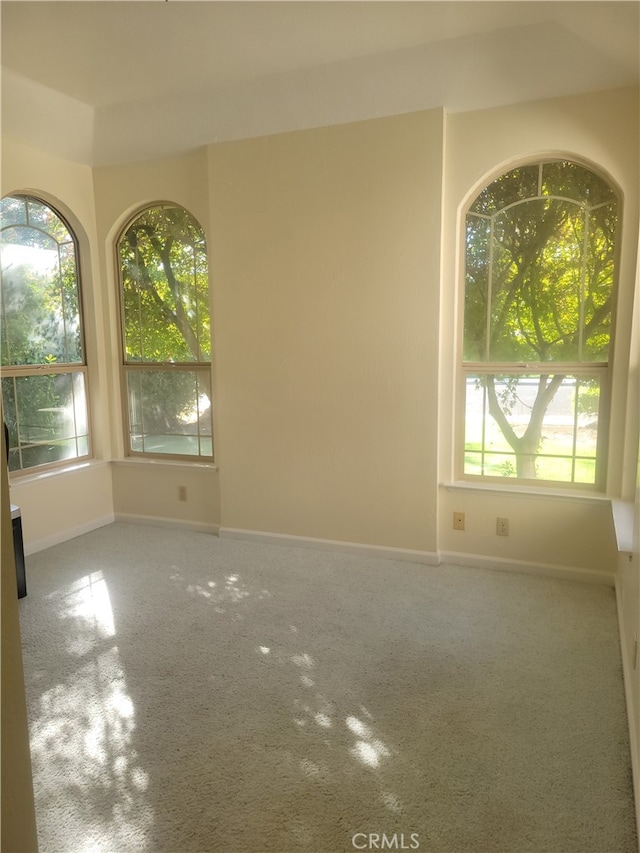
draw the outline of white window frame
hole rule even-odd
[[[498,486],[508,488],[539,488],[575,492],[604,493],[606,489],[613,375],[614,346],[616,329],[617,304],[619,296],[619,276],[623,211],[623,198],[614,181],[602,170],[573,156],[558,155],[528,158],[499,169],[483,180],[469,196],[461,210],[459,222],[459,237],[460,279],[459,290],[457,376],[455,395],[454,475],[458,482],[478,486]],[[464,361],[465,309],[467,254],[466,229],[470,209],[483,191],[500,177],[516,169],[528,166],[537,166],[566,160],[593,172],[608,184],[615,198],[617,209],[617,221],[614,250],[614,266],[608,362],[514,362]],[[598,430],[596,453],[596,475],[594,484],[537,478],[503,477],[465,472],[466,436],[466,389],[468,378],[479,375],[508,376],[538,376],[543,375],[589,376],[597,375],[600,381],[599,390]],[[539,186],[538,195],[528,198],[554,198],[542,194]],[[575,199],[556,197],[575,203]],[[499,213],[513,205],[506,205]],[[575,464],[575,452],[571,459]]]
[[[75,270],[81,345],[83,358],[83,362],[57,362],[49,364],[17,365],[1,365],[0,372],[2,379],[17,379],[33,376],[56,375],[83,376],[86,411],[87,435],[87,452],[63,459],[27,466],[22,466],[22,454],[24,449],[35,445],[18,444],[18,452],[21,462],[20,467],[9,471],[9,476],[13,479],[68,467],[79,463],[83,463],[92,458],[92,435],[90,393],[85,332],[85,318],[79,242],[76,234],[68,219],[54,204],[32,192],[15,191],[8,194],[2,198],[22,198],[27,206],[29,200],[46,207],[56,215],[66,228],[74,248]],[[77,448],[79,435],[75,421],[75,406],[74,408],[74,436]],[[18,430],[20,433],[20,413],[17,411]],[[36,226],[27,225],[38,230]]]
[[[120,379],[123,431],[125,456],[129,458],[172,461],[176,462],[210,464],[215,463],[215,452],[213,428],[213,405],[212,352],[208,361],[177,362],[173,361],[153,362],[136,362],[127,360],[124,294],[119,248],[120,242],[131,225],[147,211],[165,207],[182,209],[191,215],[198,223],[206,240],[205,230],[189,209],[177,203],[165,200],[152,202],[139,209],[129,217],[118,233],[114,245],[116,273],[116,282],[118,290],[120,352]],[[132,445],[133,424],[131,420],[131,410],[129,394],[129,377],[161,371],[193,373],[206,385],[211,403],[211,454],[191,454],[158,452],[134,449]],[[212,315],[210,292],[209,288],[209,314]],[[198,447],[201,440],[200,431],[198,426]]]

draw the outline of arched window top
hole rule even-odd
[[[154,237],[171,238],[179,243],[199,245],[202,249],[206,248],[204,230],[194,215],[187,209],[173,202],[159,202],[147,206],[133,216],[123,230],[121,239],[132,231],[146,231],[151,237],[151,230]]]
[[[206,362],[210,360],[211,342],[206,241],[203,229],[191,213],[180,205],[161,203],[147,208],[135,216],[124,230],[118,242],[121,274],[125,339],[125,361],[160,362]]]
[[[87,395],[88,378],[84,350],[77,241],[70,227],[61,214],[46,202],[31,195],[15,193],[0,200],[0,347],[2,366],[2,394],[4,415],[9,431],[9,469],[13,471],[63,464],[68,460],[87,457],[90,453]]]
[[[45,202],[31,196],[14,194],[0,200],[0,242],[2,258],[3,306],[2,365],[57,364],[76,364],[84,361],[79,294],[76,239],[60,214]]]
[[[62,245],[76,242],[69,227],[60,214],[45,202],[32,196],[20,194],[15,194],[4,197],[0,202],[0,220],[3,232],[8,228],[27,229],[32,233],[31,238],[36,246],[38,242],[38,232],[45,240],[49,238],[57,244]]]
[[[614,280],[615,244],[617,221],[617,197],[612,187],[595,172],[577,163],[561,160],[518,167],[493,180],[477,197],[467,213],[466,236],[465,360],[537,362],[556,361],[606,361],[608,356]]]
[[[554,198],[573,201],[577,204],[590,208],[617,201],[615,191],[605,179],[592,170],[580,164],[567,160],[554,160],[521,166],[501,175],[484,188],[470,206],[469,212],[479,215],[492,216],[519,202],[537,198]]]

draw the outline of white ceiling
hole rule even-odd
[[[78,0],[34,2],[3,0],[0,7],[2,30],[2,116],[3,134],[80,162],[96,165],[154,158],[184,151],[212,142],[350,121],[441,106],[452,112],[596,90],[638,85],[640,65],[640,2],[583,1],[523,2],[471,0],[348,2],[214,2],[210,0]]]

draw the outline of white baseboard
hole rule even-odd
[[[383,546],[371,545],[335,540],[331,540],[226,527],[219,527],[219,537],[263,543],[356,554],[430,565],[438,565],[438,555],[431,552]]]
[[[59,531],[49,536],[27,542],[24,545],[24,552],[26,556],[36,553],[45,549],[69,540],[99,528],[113,523],[115,519],[113,514],[108,514],[72,528],[67,528]]]
[[[183,519],[169,518],[127,513],[115,513],[114,521],[133,524],[142,524],[161,527],[170,527],[217,535],[219,530],[219,525],[210,523],[191,521]]]
[[[640,827],[640,731],[638,730],[639,720],[633,704],[631,683],[633,679],[638,677],[629,658],[628,648],[626,640],[626,628],[624,620],[624,610],[622,604],[622,593],[619,578],[616,578],[615,588],[620,639],[622,665],[629,733],[636,817],[637,826]]]
[[[351,553],[436,566],[446,563],[474,568],[483,568],[603,584],[613,587],[615,582],[615,574],[559,565],[535,563],[531,562],[445,551],[439,553],[342,541],[225,527],[220,527],[218,533],[221,538],[230,538],[267,544],[276,544],[346,553]]]
[[[440,563],[510,572],[521,573],[570,580],[602,584],[613,587],[615,583],[615,574],[611,573],[551,564],[538,563],[488,556],[474,555],[460,552],[440,551]]]

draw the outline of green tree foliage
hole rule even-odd
[[[535,478],[535,456],[539,451],[545,414],[564,377],[563,365],[607,362],[611,329],[617,214],[616,200],[610,185],[589,169],[565,160],[517,168],[503,175],[486,187],[471,205],[466,220],[466,272],[464,333],[464,361],[484,365],[489,411],[516,455],[517,477]],[[498,393],[493,363],[540,365],[537,391],[526,430],[518,436],[508,421],[516,378]]]
[[[163,362],[210,361],[211,344],[206,245],[202,229],[192,215],[182,208],[164,205],[147,209],[129,225],[119,242],[125,329],[126,361]]]
[[[48,365],[82,365],[84,361],[75,241],[66,223],[53,209],[38,199],[26,196],[9,196],[0,201],[1,254],[0,319],[0,356],[5,375],[13,368]],[[39,441],[38,447],[29,448],[30,465],[57,459],[70,448],[46,442],[70,438],[68,425],[61,422],[60,413],[75,407],[71,373],[29,375],[23,371],[20,375],[5,376],[2,380],[4,415],[10,430],[11,467],[19,467],[18,446]]]
[[[53,363],[64,364],[78,364],[83,362],[83,353],[75,244],[67,227],[51,208],[36,200],[23,197],[8,197],[2,200],[0,211],[2,225],[0,250],[2,259],[1,320],[0,336],[2,364],[15,366]]]
[[[209,388],[204,388],[195,371],[182,368],[166,369],[167,364],[208,364],[211,356],[211,342],[207,256],[204,232],[193,216],[183,208],[172,205],[158,205],[144,211],[134,219],[124,232],[118,244],[120,262],[126,363],[131,366],[128,370],[128,392],[132,433],[185,434],[198,431],[211,433],[210,412],[200,413],[199,401],[203,393],[208,396]],[[142,364],[159,366],[153,371],[139,372],[132,366]]]

